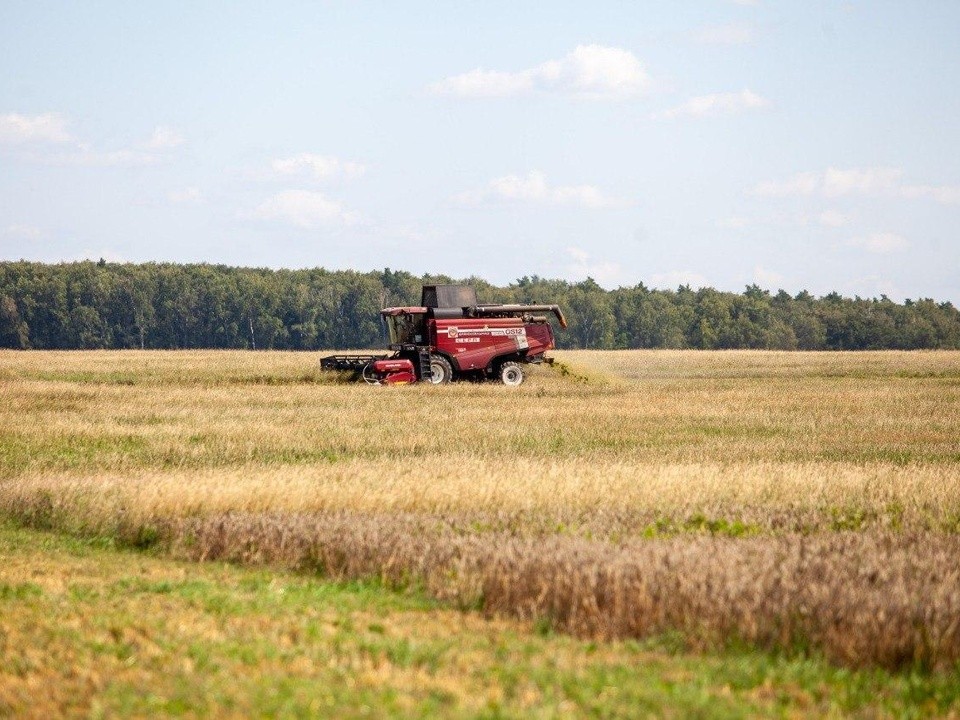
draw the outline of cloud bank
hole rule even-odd
[[[74,137],[67,129],[68,121],[60,113],[47,113],[36,115],[9,113],[0,116],[0,145],[20,146],[21,157],[41,164],[89,167],[135,167],[155,164],[161,160],[163,152],[184,143],[183,137],[169,127],[157,126],[147,141],[127,148],[115,150],[99,150],[90,143]]]
[[[760,109],[768,106],[770,102],[747,88],[739,92],[723,93],[716,93],[693,97],[680,105],[670,109],[653,114],[653,119],[673,119],[683,117],[714,117],[735,115],[745,111]]]
[[[64,143],[71,142],[73,138],[67,130],[67,122],[62,116],[56,113],[48,113],[32,116],[13,113],[0,115],[0,143],[10,144],[33,143]]]
[[[352,179],[360,177],[365,173],[366,169],[364,165],[353,161],[343,160],[337,157],[308,153],[301,153],[290,157],[274,159],[271,165],[272,169],[277,175],[288,176],[294,176],[306,174],[318,180],[329,180],[339,178]]]
[[[561,59],[547,61],[534,67],[514,72],[492,71],[477,68],[469,72],[448,77],[428,87],[428,91],[436,95],[464,98],[488,98],[517,96],[537,92],[548,92],[595,100],[623,99],[639,95],[648,89],[650,81],[643,65],[630,51],[619,48],[596,45],[580,45]]]
[[[759,183],[749,193],[758,197],[780,198],[804,196],[820,196],[831,198],[846,196],[866,196],[887,195],[908,198],[930,198],[941,204],[960,204],[960,186],[907,185],[901,182],[902,170],[898,168],[881,167],[842,169],[831,167],[822,172],[802,172],[781,180],[773,180]]]
[[[254,218],[262,220],[280,221],[304,229],[312,230],[340,226],[353,226],[362,222],[359,213],[346,210],[341,202],[329,198],[321,193],[302,190],[288,190],[274,195],[260,204],[253,213]]]
[[[544,173],[534,169],[525,175],[508,175],[493,179],[482,189],[462,193],[454,197],[455,204],[466,207],[475,207],[483,205],[501,203],[518,203],[539,205],[574,206],[594,209],[618,206],[624,203],[605,196],[597,187],[590,185],[553,185],[549,184]]]

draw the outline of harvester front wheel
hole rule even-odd
[[[524,379],[524,374],[522,369],[518,363],[510,361],[504,363],[500,366],[499,373],[500,381],[507,386],[517,386],[521,385]]]
[[[451,382],[453,378],[453,371],[450,362],[445,358],[438,355],[433,355],[430,361],[431,377],[429,382],[433,384],[446,384]]]

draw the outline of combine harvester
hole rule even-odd
[[[498,380],[507,386],[519,386],[524,380],[523,363],[553,362],[543,356],[545,352],[554,348],[553,331],[547,317],[535,313],[553,313],[562,329],[567,327],[566,321],[558,305],[515,305],[477,304],[475,289],[469,286],[447,285],[432,285],[422,287],[421,307],[387,307],[380,312],[388,328],[390,355],[333,355],[323,358],[320,364],[323,369],[345,371],[374,384],[399,384],[425,381],[434,384],[445,384],[457,379]]]

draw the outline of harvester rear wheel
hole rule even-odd
[[[430,360],[431,377],[429,382],[433,384],[446,384],[451,382],[453,378],[453,371],[450,362],[445,358],[438,355],[433,355]]]
[[[522,369],[518,363],[510,361],[504,363],[500,366],[499,373],[500,380],[504,385],[511,386],[519,386],[524,381],[524,374]]]

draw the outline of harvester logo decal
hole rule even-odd
[[[526,329],[522,327],[512,328],[491,328],[487,327],[481,328],[466,328],[462,330],[454,326],[447,328],[447,337],[454,339],[464,336],[469,336],[518,337],[526,338]]]
[[[480,328],[460,328],[456,326],[451,326],[446,329],[446,336],[459,344],[476,343],[481,342],[481,337],[496,338],[512,338],[516,344],[517,350],[524,350],[529,348],[525,327],[503,328],[491,328],[487,326]]]

